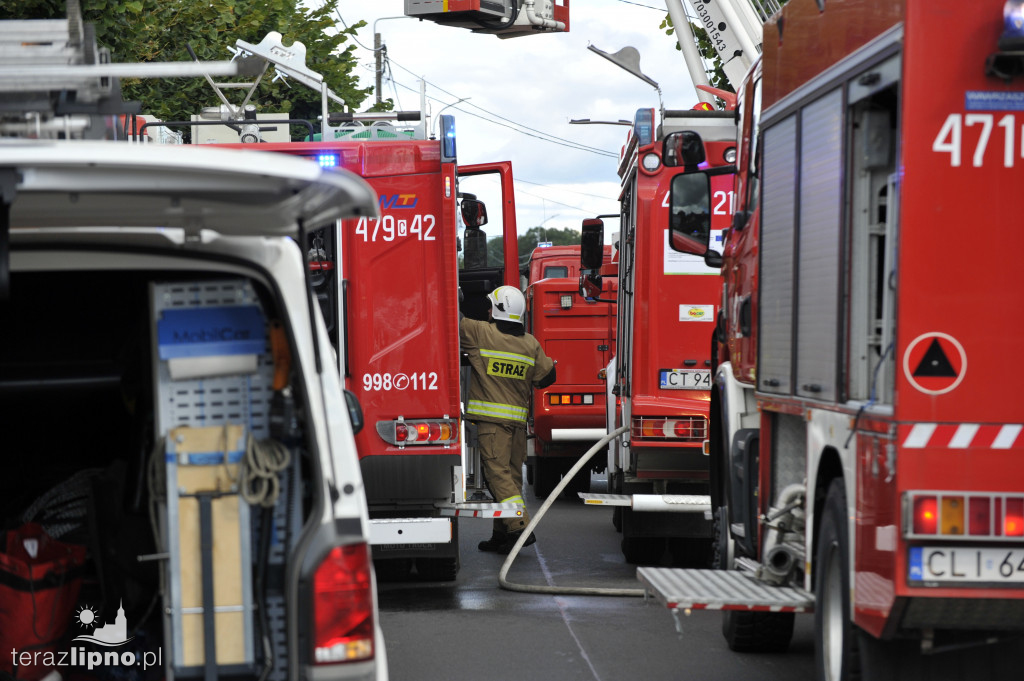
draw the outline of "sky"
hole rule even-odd
[[[572,0],[570,4],[570,31],[501,39],[493,35],[403,17],[405,0],[340,0],[339,11],[344,23],[368,22],[358,33],[357,72],[366,86],[374,85],[374,25],[387,49],[389,65],[383,84],[383,97],[395,100],[395,109],[419,109],[419,79],[425,79],[431,122],[442,112],[455,115],[459,164],[511,160],[516,181],[517,220],[520,234],[532,227],[579,229],[583,218],[618,213],[618,158],[629,128],[611,125],[572,125],[569,119],[632,120],[638,108],[659,108],[658,90],[586,48],[589,44],[611,54],[628,45],[639,49],[641,71],[659,84],[665,109],[689,109],[698,101],[674,38],[658,27],[668,12],[662,0]],[[373,103],[370,97],[360,110]]]

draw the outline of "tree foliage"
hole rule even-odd
[[[350,36],[366,22],[359,22],[337,31],[332,17],[339,0],[330,0],[318,9],[306,9],[294,0],[81,0],[83,20],[94,25],[98,45],[109,48],[115,62],[190,61],[187,45],[191,46],[200,61],[231,59],[228,49],[238,38],[257,45],[269,31],[281,32],[285,46],[300,40],[307,48],[306,66],[323,75],[326,83],[354,111],[362,104],[373,88],[359,88]],[[121,79],[124,100],[140,100],[143,112],[164,120],[187,120],[203,108],[221,104],[214,91],[203,78],[180,78],[172,79]],[[289,112],[291,117],[316,120],[321,110],[321,94],[299,83],[271,82],[272,69],[264,77],[252,101],[259,111],[270,113]],[[65,0],[3,0],[0,19],[44,19],[65,17]],[[241,104],[243,90],[226,90],[226,95],[233,105]],[[339,106],[332,102],[332,111]]]
[[[691,22],[690,25],[697,43],[698,52],[706,64],[711,66],[705,68],[711,86],[720,89],[731,92],[735,92],[722,67],[722,61],[714,47],[704,28]],[[667,35],[674,36],[675,28],[670,17],[667,13],[659,28],[664,29]],[[681,50],[676,40],[676,49]]]
[[[530,255],[540,242],[549,242],[553,245],[580,245],[581,231],[568,228],[543,228],[539,226],[531,228],[525,233],[518,236],[518,253],[521,261]]]

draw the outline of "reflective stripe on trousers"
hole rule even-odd
[[[527,420],[528,412],[528,408],[507,404],[486,402],[479,400],[470,400],[467,405],[467,413],[471,415],[487,416],[491,417],[502,418],[524,422]]]

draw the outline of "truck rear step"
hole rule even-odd
[[[689,569],[641,567],[637,571],[637,579],[644,584],[646,590],[673,611],[686,610],[734,610],[805,613],[814,612],[814,595],[802,589],[767,584],[756,579],[751,573],[731,570]]]
[[[385,545],[430,544],[449,543],[452,538],[452,517],[506,518],[511,517],[522,517],[524,506],[513,503],[469,502],[453,503],[447,502],[435,504],[441,517],[384,518],[370,520],[370,539],[372,545]]]
[[[631,507],[634,511],[644,511],[651,512],[660,511],[692,513],[704,513],[706,519],[711,520],[710,495],[636,494],[637,495],[579,493],[579,497],[588,505],[598,505]]]
[[[442,516],[456,517],[454,516],[492,518],[522,517],[524,506],[516,503],[482,502],[463,502],[459,503],[452,503],[438,504],[437,506]]]

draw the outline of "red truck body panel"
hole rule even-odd
[[[582,448],[551,449],[552,430],[581,429],[605,429],[605,380],[603,373],[615,351],[615,303],[586,301],[578,295],[580,260],[580,246],[553,246],[534,249],[529,266],[529,285],[527,289],[527,328],[541,343],[547,355],[557,361],[557,383],[534,392],[532,431],[543,445],[533,447],[536,456],[568,456],[577,457],[592,445],[590,441]],[[552,405],[550,395],[580,395],[580,402]],[[614,281],[605,280],[603,298],[614,299],[616,294]],[[612,253],[612,246],[605,246],[604,261],[609,263]],[[568,297],[572,306],[566,309],[562,304],[563,297]],[[591,395],[592,403],[583,405],[583,395]]]
[[[1003,27],[1003,0],[972,4],[969,12],[952,0],[829,3],[823,13],[814,2],[795,0],[765,26],[764,52],[739,94],[741,129],[736,190],[738,211],[753,212],[747,225],[730,231],[723,250],[728,319],[725,340],[734,378],[752,389],[765,375],[761,330],[772,320],[766,318],[766,254],[762,231],[769,208],[746,204],[750,183],[751,121],[756,112],[777,131],[791,114],[813,106],[838,90],[851,98],[859,68],[884,70],[885,64],[898,63],[891,107],[895,122],[893,195],[886,196],[890,219],[897,222],[894,273],[886,280],[894,295],[891,389],[889,413],[858,413],[858,404],[875,402],[877,385],[855,388],[853,375],[886,360],[855,356],[851,294],[860,285],[848,255],[853,243],[856,147],[842,150],[842,209],[839,219],[841,283],[835,398],[814,398],[801,383],[756,397],[761,414],[759,511],[766,514],[777,498],[774,463],[789,454],[772,444],[778,424],[794,416],[806,424],[806,479],[809,485],[826,485],[831,474],[844,476],[852,520],[853,622],[876,637],[935,625],[932,613],[969,612],[979,628],[1021,621],[1024,579],[1015,580],[1023,554],[1012,554],[1024,537],[1024,412],[1006,366],[1024,353],[1024,273],[1016,262],[1024,245],[1016,199],[1024,172],[1024,82],[986,75],[986,58],[994,52]],[[967,528],[972,511],[944,531],[918,533],[913,527],[915,498],[923,493],[934,498],[987,499],[988,530],[973,536]],[[1004,555],[1014,558],[1003,583],[971,580],[971,572]],[[847,414],[849,431],[834,444],[814,424],[829,421],[829,414]],[[979,259],[962,259],[966,233],[986,235]],[[850,134],[853,103],[842,109],[840,124]],[[759,77],[762,88],[760,113],[749,95]],[[982,612],[1000,600],[1006,619]],[[751,333],[738,330],[744,305]],[[1021,506],[1020,526],[1007,505]],[[772,181],[772,167],[765,165],[764,184]]]

